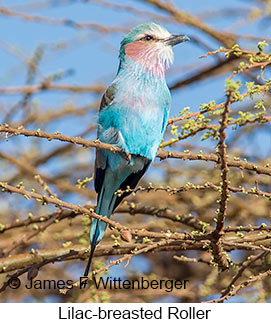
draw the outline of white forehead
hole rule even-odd
[[[144,35],[149,35],[154,36],[154,38],[162,39],[170,37],[171,35],[165,28],[154,23],[153,23],[149,25],[148,28],[145,29],[143,33],[143,30],[140,36],[144,37]]]

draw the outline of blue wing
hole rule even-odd
[[[107,90],[102,98],[99,115],[98,128],[98,139],[102,142],[116,145],[122,148],[123,152],[119,152],[113,153],[112,151],[96,149],[95,172],[95,189],[98,194],[98,200],[96,213],[109,218],[114,210],[120,203],[130,192],[126,192],[120,196],[114,193],[119,189],[125,191],[128,185],[132,189],[134,189],[154,158],[164,133],[167,122],[169,105],[169,92],[167,92],[163,99],[158,101],[162,107],[157,106],[154,113],[146,108],[143,112],[134,110],[134,114],[130,108],[122,105],[122,100],[115,100],[116,87],[113,83]],[[106,229],[106,223],[93,218],[90,234],[91,250],[89,260],[84,274],[87,275],[95,248],[97,244],[102,238]],[[151,102],[153,108],[157,102]],[[119,88],[117,92],[121,92]]]
[[[95,189],[98,194],[98,202],[100,199],[100,195],[104,184],[106,171],[108,173],[115,172],[116,183],[111,188],[115,191],[119,189],[124,190],[129,186],[131,189],[135,188],[140,179],[146,171],[152,161],[143,156],[133,154],[128,158],[129,151],[121,132],[115,129],[114,124],[114,119],[111,119],[111,123],[107,124],[107,128],[99,119],[98,132],[98,137],[101,141],[121,147],[124,153],[114,153],[109,151],[96,149],[95,174]],[[106,91],[101,101],[100,112],[107,108],[114,110],[114,106],[111,106],[115,96],[114,95],[116,89],[114,83]],[[124,197],[131,193],[125,193],[121,196],[118,196],[111,207],[113,211],[120,203]],[[101,214],[107,216],[109,214]]]

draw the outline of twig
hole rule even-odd
[[[118,230],[121,231],[127,230],[131,232],[131,234],[143,237],[155,238],[174,239],[191,239],[190,234],[182,233],[166,233],[150,232],[146,230],[141,231],[135,229],[131,229],[125,226],[106,217],[101,216],[95,213],[93,209],[88,209],[79,205],[75,205],[61,200],[55,197],[50,197],[36,193],[27,191],[23,187],[17,188],[2,182],[0,182],[0,187],[2,187],[2,191],[5,191],[11,193],[16,193],[22,195],[27,199],[31,198],[35,200],[44,204],[53,204],[59,207],[63,207],[72,210],[76,213],[84,214],[102,221],[108,224]]]
[[[91,141],[83,139],[79,137],[75,137],[65,136],[58,132],[53,134],[39,130],[27,130],[20,127],[16,128],[13,128],[8,125],[3,125],[5,126],[0,126],[0,133],[6,133],[16,135],[21,135],[29,137],[35,137],[44,138],[49,141],[54,140],[58,140],[75,144],[80,145],[87,148],[90,147],[95,148],[104,149],[116,152],[122,152],[121,148],[115,145],[103,143],[97,140]],[[214,162],[218,164],[221,162],[219,157],[215,154],[192,153],[190,152],[172,152],[161,149],[159,149],[157,155],[160,159],[173,158],[185,160],[194,160],[209,161]],[[241,160],[227,158],[227,163],[228,167],[236,167],[238,168],[256,172],[257,173],[271,176],[271,167],[265,167],[261,166],[245,161],[239,161]]]
[[[223,44],[228,47],[231,47],[236,41],[236,37],[234,34],[226,32],[220,32],[215,30],[211,27],[207,25],[201,20],[199,18],[188,13],[180,10],[171,4],[167,3],[157,0],[146,0],[144,1],[153,5],[159,9],[164,11],[170,14],[178,23],[183,24],[189,25],[198,29],[209,35],[219,42]]]
[[[100,94],[101,93],[105,90],[105,87],[101,85],[86,86],[80,85],[76,85],[54,84],[54,83],[47,81],[46,81],[42,83],[41,84],[20,86],[15,86],[0,88],[0,94],[12,95],[13,94],[32,94],[37,93],[48,90],[54,90],[59,91],[80,93],[85,92],[92,92]]]
[[[266,271],[255,276],[253,276],[247,280],[243,281],[242,283],[237,286],[234,286],[230,292],[226,295],[214,300],[208,301],[205,303],[221,303],[227,300],[231,297],[236,295],[238,291],[250,285],[255,282],[260,281],[271,275],[271,270]]]
[[[269,253],[265,251],[255,256],[249,256],[248,258],[242,265],[239,269],[237,273],[233,278],[228,286],[228,288],[227,286],[223,292],[222,291],[221,297],[223,297],[229,294],[232,288],[234,288],[234,285],[237,280],[242,276],[243,272],[255,262],[259,259],[266,257],[268,254]]]
[[[219,130],[219,134],[220,138],[218,145],[218,150],[221,162],[221,177],[222,183],[220,201],[220,206],[218,214],[216,227],[212,234],[212,247],[214,259],[222,270],[228,269],[229,265],[228,261],[223,251],[223,249],[220,243],[220,240],[224,233],[224,226],[227,206],[227,202],[229,197],[228,167],[226,157],[226,135],[225,131],[227,127],[227,119],[230,111],[230,107],[231,99],[232,92],[228,92],[227,95],[227,102],[226,102],[220,123],[221,125]]]
[[[114,261],[112,261],[107,265],[89,274],[86,280],[92,280],[94,276],[96,276],[98,273],[105,272],[110,268],[113,266],[117,265],[127,260],[129,260],[133,257],[139,254],[146,253],[152,250],[162,246],[170,244],[173,241],[167,240],[163,240],[158,242],[150,244],[138,250],[138,248],[137,248],[129,253],[118,259]],[[73,287],[78,287],[80,286],[80,282],[78,281],[72,284]],[[70,290],[68,289],[61,289],[60,292],[64,294],[65,294]]]
[[[8,257],[0,259],[0,273],[5,273],[27,267],[33,266],[39,264],[42,260],[56,258],[56,261],[65,261],[77,259],[88,259],[89,255],[89,249],[82,245],[71,245],[73,246],[44,250],[33,250],[29,253],[15,255],[11,255]],[[132,253],[147,246],[151,245],[154,243],[129,243],[125,242],[116,247],[111,244],[104,244],[98,245],[95,251],[94,257],[107,256],[118,256]],[[186,242],[178,241],[167,242],[167,244],[156,247],[155,252],[167,251],[194,250],[202,250],[207,242],[196,242],[191,240]],[[72,256],[69,254],[72,249],[75,253]],[[165,239],[161,241],[170,241]]]
[[[93,23],[87,23],[77,22],[70,19],[62,18],[63,19],[49,18],[35,15],[31,15],[24,13],[18,12],[2,7],[0,7],[0,14],[12,17],[14,18],[18,18],[27,21],[31,21],[56,25],[62,25],[78,29],[92,29],[98,32],[102,33],[123,32],[127,32],[127,29],[125,28],[110,26],[112,27],[105,27],[105,26]]]
[[[51,258],[45,259],[37,264],[36,264],[34,268],[37,270],[38,270],[42,267],[50,263],[53,263],[57,261],[61,261],[65,260],[65,259],[75,255],[79,253],[78,252],[73,250],[70,250],[69,253],[60,256],[56,256]],[[21,269],[13,274],[8,276],[9,280],[11,278],[17,277],[16,278],[27,272],[34,267],[32,265]],[[7,281],[3,283],[2,287],[0,289],[0,293],[6,290],[6,289],[9,285],[8,280]]]

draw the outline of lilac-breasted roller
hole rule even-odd
[[[96,213],[109,218],[114,210],[129,193],[126,192],[120,196],[114,193],[118,190],[126,190],[128,185],[133,190],[155,157],[166,127],[171,101],[171,96],[165,78],[165,71],[173,61],[173,46],[190,39],[186,36],[170,34],[165,28],[155,23],[151,22],[137,26],[125,36],[121,43],[119,58],[120,62],[116,77],[103,96],[100,107],[98,121],[98,139],[102,142],[115,145],[121,148],[123,152],[113,152],[106,150],[97,149],[95,165],[95,189],[98,194]],[[88,275],[92,257],[96,246],[103,237],[106,227],[105,222],[93,218],[90,234],[91,249],[88,263],[84,275]]]

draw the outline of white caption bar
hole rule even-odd
[[[185,321],[202,322],[207,321],[211,323],[238,322],[239,319],[248,323],[263,321],[270,316],[271,304],[242,304],[238,303],[222,304],[191,304],[171,303],[131,304],[133,303],[126,304],[122,303],[98,304],[89,303],[85,304],[57,303],[48,304],[34,303],[28,304],[22,303],[16,304],[0,304],[1,317],[1,321],[13,321],[33,323],[64,322],[119,322],[136,321],[155,322],[159,321],[164,322],[176,322]]]

